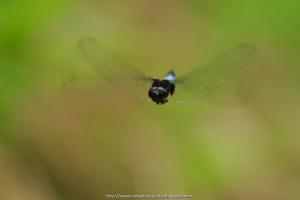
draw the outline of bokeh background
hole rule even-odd
[[[300,199],[300,193],[300,97],[299,93],[300,83],[300,41],[299,37],[300,25],[299,2],[291,0],[258,1],[245,1],[232,0],[224,1],[192,0],[114,0],[110,1],[90,0],[73,1],[69,0],[32,0],[12,1],[0,3],[0,147],[0,199],[6,200],[13,199],[32,200],[51,199],[107,199],[105,194],[192,194],[194,199],[244,199]],[[83,36],[91,36],[111,47],[121,56],[149,75],[160,77],[171,68],[182,74],[204,63],[225,49],[243,42],[249,42],[256,45],[258,55],[254,63],[248,66],[246,72],[240,75],[236,83],[239,92],[233,92],[229,98],[218,97],[213,100],[195,101],[188,104],[176,104],[171,102],[160,107],[153,103],[137,102],[122,96],[118,96],[105,99],[71,97],[60,90],[66,76],[72,74],[81,75],[85,73],[77,69],[87,65],[78,53],[77,42]]]

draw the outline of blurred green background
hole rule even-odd
[[[300,62],[299,58],[300,46],[299,32],[300,26],[299,2],[290,0],[284,1],[254,1],[150,0],[75,1],[67,0],[23,0],[0,2],[0,132],[0,199],[107,199],[105,194],[192,194],[194,199],[300,199],[300,122]],[[92,98],[80,99],[67,96],[60,90],[66,73],[81,73],[74,69],[84,64],[77,50],[77,41],[83,36],[91,36],[111,47],[120,55],[151,76],[160,77],[172,68],[180,75],[204,63],[224,50],[241,42],[249,42],[256,45],[258,53],[256,61],[240,77],[240,94],[223,103],[223,97],[214,102],[196,100],[189,104],[176,104],[171,102],[160,107],[152,103],[138,103],[122,97],[110,98],[104,101]]]

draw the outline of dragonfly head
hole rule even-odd
[[[149,90],[148,95],[152,100],[158,104],[163,104],[167,102],[168,101],[167,98],[169,93],[164,87],[160,87],[152,86]]]
[[[151,87],[148,92],[148,95],[152,100],[153,101],[158,104],[163,104],[169,101],[167,99],[169,95],[173,95],[175,88],[175,84],[172,83],[168,80],[162,79],[164,80],[154,79]]]

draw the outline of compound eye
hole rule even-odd
[[[161,95],[160,94],[160,90],[157,88],[153,88],[152,91],[152,93],[156,95],[157,96]]]
[[[164,88],[160,87],[153,87],[151,90],[151,91],[154,95],[159,96],[163,95],[167,92],[166,91]]]

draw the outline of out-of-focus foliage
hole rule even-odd
[[[300,175],[299,151],[300,141],[299,133],[300,101],[299,91],[300,85],[300,61],[298,57],[300,50],[299,28],[300,24],[299,3],[295,1],[237,1],[181,1],[165,0],[63,1],[13,0],[0,3],[0,199],[106,199],[105,194],[140,194],[177,193],[192,194],[194,199],[299,199]],[[174,69],[179,76],[206,62],[224,50],[243,42],[248,42],[257,46],[257,59],[233,80],[232,85],[215,96],[203,101],[195,101],[189,104],[174,104],[171,99],[166,105],[158,106],[151,102],[138,102],[122,95],[117,95],[105,98],[80,97],[69,95],[62,91],[64,80],[71,77],[88,77],[91,73],[91,67],[79,52],[77,43],[79,39],[90,35],[113,49],[120,55],[150,76],[161,77],[170,69]],[[100,82],[99,91],[106,91],[105,81]]]

